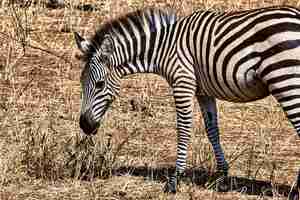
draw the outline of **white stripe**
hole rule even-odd
[[[273,78],[280,77],[282,75],[291,75],[296,74],[298,73],[299,75],[300,71],[299,66],[294,66],[286,68],[282,68],[275,70],[274,70],[269,73],[264,77],[263,78],[264,82],[265,81],[269,80]]]
[[[300,89],[293,89],[283,92],[273,95],[274,97],[278,99],[284,97],[298,95],[300,94]]]
[[[282,88],[288,86],[294,85],[296,83],[300,83],[300,78],[290,78],[290,79],[275,83],[271,84],[269,87],[270,90],[273,91],[271,90]],[[284,74],[281,74],[277,73],[278,77],[279,76]],[[273,73],[276,74],[274,73],[278,71],[278,70]],[[285,73],[284,75],[286,75]],[[299,69],[299,66],[298,67]]]
[[[288,101],[285,101],[281,103],[283,108],[284,107],[285,107],[294,105],[298,103],[300,103],[300,99],[298,97],[297,99],[293,99]]]
[[[286,114],[290,115],[298,113],[300,113],[300,107],[296,108],[295,108],[286,112],[288,113]]]

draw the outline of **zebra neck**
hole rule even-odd
[[[119,70],[123,77],[124,76],[140,73],[152,73],[162,75],[163,68],[168,65],[170,60],[166,59],[176,50],[175,46],[176,42],[175,31],[175,24],[166,25],[158,31],[149,33],[149,35],[145,35],[145,33],[141,33],[139,41],[131,38],[126,39],[132,42],[124,42],[124,39],[117,38],[117,46],[116,50],[113,55],[111,62],[114,67]],[[138,38],[138,36],[134,36],[134,38]]]
[[[118,48],[114,54],[111,61],[112,65],[118,70],[122,77],[138,73],[157,73],[160,71],[158,61],[161,56],[159,54],[161,46],[156,44],[156,39],[151,36],[146,37],[144,36],[139,41],[131,40],[135,43],[130,44],[124,43],[119,44],[120,48]]]
[[[123,77],[122,73],[119,68],[118,68],[112,67],[114,68],[110,68],[110,71],[108,77],[107,82],[109,86],[108,88],[110,88],[110,92],[112,96],[116,96],[118,95],[120,90],[121,78]]]
[[[176,38],[180,28],[175,20],[169,20],[170,16],[160,16],[162,17],[156,16],[145,18],[142,26],[135,24],[121,26],[121,31],[112,33],[114,41],[115,50],[111,58],[111,64],[121,72],[122,76],[125,76],[138,73],[152,73],[165,76],[166,67],[172,64],[173,59],[169,59],[170,57],[174,58],[176,53]]]
[[[131,63],[126,63],[121,66],[116,67],[118,70],[121,78],[122,78],[126,76],[135,74],[140,73],[157,73],[158,71],[158,66],[156,65],[151,65],[143,63],[139,61],[138,61],[134,63],[130,62]]]

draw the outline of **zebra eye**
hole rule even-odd
[[[96,89],[103,90],[104,86],[105,86],[105,82],[102,80],[98,80],[100,81],[97,81],[95,85]]]

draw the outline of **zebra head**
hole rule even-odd
[[[100,125],[101,119],[112,102],[115,96],[117,88],[113,86],[112,82],[108,79],[111,73],[109,68],[110,62],[110,58],[112,54],[113,50],[113,41],[111,37],[104,37],[100,45],[99,45],[92,41],[87,40],[81,37],[78,33],[74,33],[76,42],[78,47],[83,54],[84,65],[85,65],[81,75],[82,99],[80,118],[80,127],[85,134],[89,135],[96,134],[97,130]]]

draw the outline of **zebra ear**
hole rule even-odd
[[[89,41],[83,38],[76,32],[74,32],[74,35],[77,46],[81,52],[85,54],[89,54],[92,51],[93,47],[92,43]]]
[[[111,35],[105,35],[100,48],[101,48],[101,52],[104,56],[109,57],[111,56],[115,49],[114,44],[114,43],[113,39]]]

